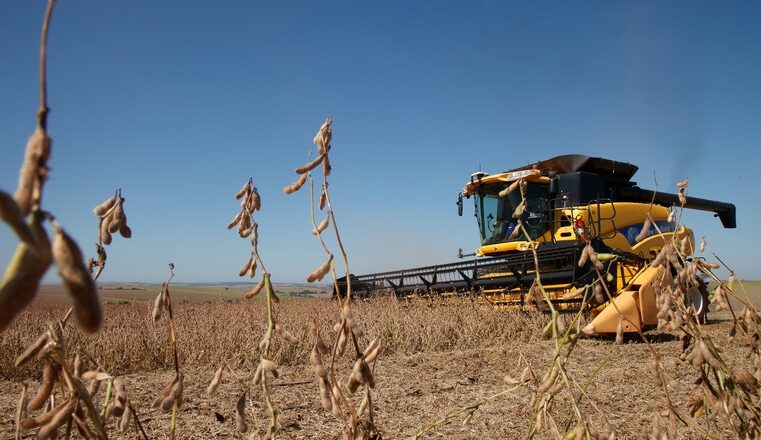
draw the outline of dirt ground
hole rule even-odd
[[[409,438],[423,427],[459,408],[470,405],[509,388],[502,379],[507,374],[517,378],[526,365],[531,365],[539,375],[544,373],[553,353],[553,340],[537,340],[526,343],[517,342],[498,347],[440,352],[425,352],[380,358],[376,366],[375,421],[385,439]],[[570,374],[579,384],[590,381],[585,397],[579,397],[581,409],[595,427],[610,426],[620,438],[650,438],[654,414],[665,410],[665,398],[650,369],[651,356],[646,345],[631,337],[620,347],[605,339],[581,339],[568,365]],[[206,390],[214,369],[197,368],[185,370],[185,402],[179,413],[178,437],[184,439],[237,438],[259,438],[264,432],[268,417],[258,387],[248,401],[249,415],[257,418],[250,433],[242,436],[235,431],[234,405],[243,387],[226,377],[215,396],[207,397]],[[282,428],[279,439],[331,438],[342,431],[336,419],[322,410],[314,376],[307,364],[280,368],[281,378],[273,382],[273,399],[280,411]],[[529,424],[531,391],[524,387],[481,405],[467,425],[462,425],[463,417],[459,416],[424,437],[442,439],[525,438]],[[155,396],[172,378],[172,372],[158,371],[124,376],[127,391],[150,438],[167,438],[170,415],[148,407]],[[694,368],[679,361],[680,342],[670,335],[650,333],[654,348],[666,359],[665,365],[671,376],[668,387],[676,407],[689,417],[686,399],[691,394],[690,385],[697,376]],[[724,348],[724,359],[736,369],[752,370],[752,359],[748,357],[749,349],[742,344],[730,344],[728,338],[730,327],[729,314],[713,313],[706,328],[715,342]],[[15,408],[20,389],[19,381],[1,379],[0,384],[0,439],[13,438]],[[567,390],[560,393],[552,411],[554,421],[562,432],[570,418],[571,410]],[[680,427],[679,438],[704,438],[691,428]],[[139,438],[133,429],[124,435],[111,428],[112,438]],[[537,438],[553,438],[549,430],[545,430]],[[759,293],[754,285],[753,300],[758,305]],[[723,430],[723,426],[710,425],[717,435]],[[31,381],[31,390],[38,385]]]

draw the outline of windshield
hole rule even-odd
[[[507,197],[499,197],[498,193],[508,185],[504,183],[484,185],[479,188],[475,198],[476,215],[479,226],[481,244],[486,245],[512,241],[522,241],[526,239],[522,231],[517,232],[510,241],[510,238],[517,226],[517,221],[513,217],[513,212],[521,201],[521,195],[519,190],[512,191]],[[548,225],[548,189],[547,185],[535,183],[529,183],[526,188],[526,205],[522,220],[532,239],[536,239],[546,232]]]

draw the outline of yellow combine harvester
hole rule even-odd
[[[470,296],[498,307],[514,310],[533,310],[538,306],[529,294],[538,268],[541,282],[556,309],[576,312],[583,306],[596,317],[584,330],[589,334],[616,333],[619,312],[607,301],[596,303],[594,299],[583,301],[584,287],[599,279],[592,263],[578,264],[584,248],[589,244],[599,253],[614,256],[605,265],[603,277],[617,307],[636,327],[625,323],[623,331],[632,332],[657,325],[655,298],[651,283],[658,272],[649,265],[671,235],[688,240],[694,249],[694,232],[669,220],[670,210],[679,205],[678,195],[640,189],[631,179],[638,168],[632,164],[578,155],[565,155],[497,174],[474,173],[457,199],[458,214],[462,216],[463,198],[473,198],[481,242],[474,259],[453,263],[350,277],[353,294],[362,297],[383,294],[393,294],[400,298],[443,296]],[[715,212],[726,229],[736,227],[734,204],[689,197],[685,208]],[[691,292],[686,301],[691,301],[700,316],[704,318],[708,305],[704,286]],[[655,225],[641,235],[648,211]],[[521,178],[525,184],[523,190],[510,190]],[[338,284],[342,292],[346,289],[346,278],[341,278]],[[519,227],[515,214],[517,209],[523,227]]]

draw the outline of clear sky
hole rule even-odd
[[[354,273],[451,262],[458,248],[470,251],[479,245],[471,200],[461,218],[456,215],[455,198],[470,174],[480,168],[494,173],[563,153],[597,155],[638,164],[637,182],[650,189],[655,170],[661,190],[674,191],[674,183],[689,176],[691,195],[736,203],[739,229],[725,230],[709,213],[691,212],[685,220],[746,278],[761,278],[758,180],[761,152],[761,2],[640,1],[536,2],[467,1],[301,2],[128,1],[120,2],[65,0],[56,5],[49,42],[49,130],[55,142],[45,203],[91,256],[98,222],[89,210],[121,186],[133,239],[114,239],[103,281],[159,281],[165,277],[167,261],[176,262],[177,281],[231,281],[248,255],[248,243],[224,227],[239,207],[232,196],[250,176],[262,195],[260,251],[275,282],[301,281],[324,257],[310,230],[307,191],[287,197],[280,191],[296,177],[292,169],[305,162],[313,134],[327,115],[334,116],[332,195],[335,209]],[[25,141],[32,131],[38,98],[37,77],[39,34],[45,1],[0,1],[0,188],[14,192]],[[0,266],[6,266],[16,242],[6,227],[0,227]]]

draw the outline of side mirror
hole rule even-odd
[[[459,216],[462,216],[463,212],[463,207],[462,194],[461,192],[458,196],[457,203],[456,201],[458,217]]]
[[[550,199],[554,199],[557,196],[558,192],[558,176],[554,175],[550,177],[549,189],[549,193]]]

